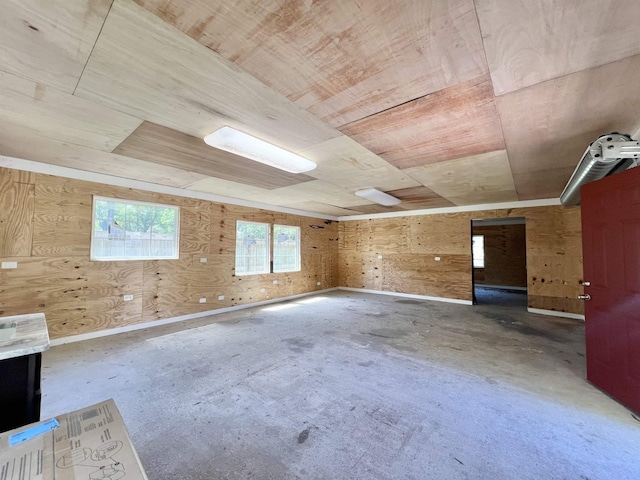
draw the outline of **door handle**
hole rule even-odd
[[[583,295],[578,295],[578,297],[577,298],[585,301],[589,301],[591,298],[592,297],[588,294],[581,294]]]

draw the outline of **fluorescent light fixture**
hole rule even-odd
[[[356,195],[366,199],[384,206],[391,206],[400,204],[401,200],[386,193],[376,189],[372,188],[367,189],[359,190],[355,192]]]
[[[312,170],[317,166],[314,162],[269,143],[247,134],[234,129],[228,126],[225,126],[220,129],[206,136],[204,140],[208,145],[291,173],[300,173]]]

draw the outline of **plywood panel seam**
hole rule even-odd
[[[113,4],[116,0],[112,0],[110,4],[106,15],[105,15],[99,30],[98,34],[95,39],[90,52],[83,66],[82,70],[74,87],[72,94],[75,95],[76,90],[81,80],[87,66],[92,55],[96,45],[101,34],[107,19],[111,11]]]

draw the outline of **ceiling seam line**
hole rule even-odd
[[[117,0],[112,0],[109,6],[107,13],[101,26],[95,41],[87,58],[77,82],[73,90],[72,95],[76,96],[75,95],[76,91],[83,76],[86,68],[92,56],[94,50],[97,44],[102,33],[103,28],[106,23],[109,16],[114,3]]]

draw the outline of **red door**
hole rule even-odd
[[[581,192],[585,293],[591,297],[585,303],[587,379],[632,410],[640,413],[640,166],[583,186]]]

